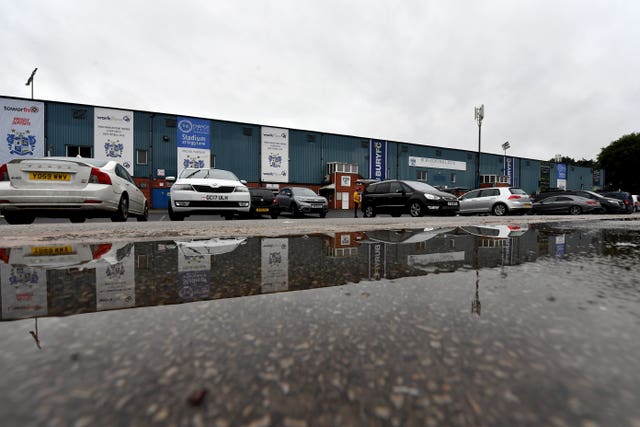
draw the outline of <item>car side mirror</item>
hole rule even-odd
[[[243,179],[241,179],[240,182],[244,185],[248,184],[247,183],[247,181]]]
[[[166,179],[167,182],[171,182],[171,183],[176,181],[176,178],[173,176],[167,176]]]

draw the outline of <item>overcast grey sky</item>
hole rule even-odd
[[[0,0],[0,96],[31,97],[25,82],[35,66],[35,98],[129,109],[138,109],[472,150],[478,149],[478,126],[474,119],[474,107],[485,104],[485,118],[482,125],[482,152],[502,153],[501,144],[510,140],[509,154],[545,160],[559,154],[595,160],[601,148],[625,134],[640,131],[640,1],[632,0],[414,0],[322,0],[136,1]]]

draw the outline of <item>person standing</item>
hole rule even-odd
[[[360,193],[358,189],[356,189],[353,194],[354,208],[354,218],[358,218],[358,208],[361,201],[361,197]]]

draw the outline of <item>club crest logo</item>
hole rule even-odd
[[[30,134],[28,130],[23,132],[12,129],[11,133],[7,134],[6,140],[8,144],[9,153],[20,156],[34,155],[36,143],[36,137]]]
[[[282,165],[282,155],[278,154],[270,153],[268,157],[268,160],[270,167],[275,168],[280,168]]]
[[[203,158],[202,160],[196,157],[191,158],[193,157],[187,156],[183,161],[183,167],[186,168],[203,168],[205,167]]]
[[[119,140],[114,141],[108,140],[104,145],[106,157],[111,158],[120,158],[123,156],[124,146]]]

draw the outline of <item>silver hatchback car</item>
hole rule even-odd
[[[489,188],[483,188],[470,191],[459,197],[460,206],[459,215],[486,213],[501,216],[509,214],[524,213],[530,212],[532,206],[532,202],[528,194],[521,189],[510,187],[493,187]]]

